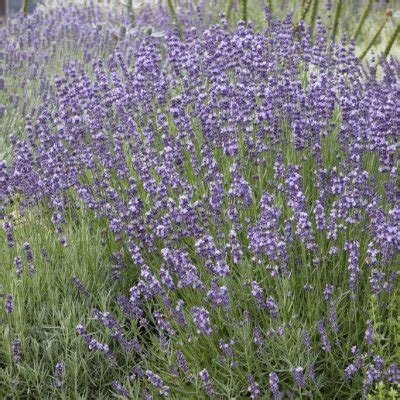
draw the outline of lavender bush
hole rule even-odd
[[[0,189],[4,221],[1,242],[4,253],[0,288],[6,293],[0,349],[0,395],[43,398],[54,395],[66,398],[251,398],[365,398],[380,384],[395,387],[399,380],[399,334],[397,265],[400,233],[397,185],[397,148],[399,128],[399,62],[395,57],[381,63],[382,78],[378,78],[376,63],[363,68],[355,54],[354,43],[335,45],[319,20],[314,41],[304,22],[295,27],[290,16],[279,22],[266,10],[267,27],[262,33],[242,23],[231,33],[224,17],[208,29],[182,27],[182,31],[168,30],[164,39],[139,34],[131,46],[126,39],[117,43],[106,59],[90,57],[90,67],[68,61],[55,79],[51,104],[44,102],[26,120],[24,138],[14,138],[12,161],[0,165]]]

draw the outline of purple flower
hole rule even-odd
[[[260,255],[266,255],[272,261],[284,260],[286,256],[286,246],[284,236],[280,233],[278,224],[281,213],[281,210],[273,204],[273,198],[266,191],[262,196],[260,202],[260,214],[258,222],[253,226],[248,229],[249,246],[251,250]]]
[[[181,350],[177,350],[176,352],[176,356],[178,367],[185,373],[187,373],[189,371],[189,367],[182,351]]]
[[[26,257],[29,265],[30,264],[33,262],[33,257],[30,246],[29,242],[25,242],[23,246],[25,251]]]
[[[336,335],[338,332],[339,328],[337,320],[336,310],[334,304],[331,304],[329,308],[329,322],[332,330]]]
[[[146,370],[145,374],[147,377],[150,383],[155,387],[159,389],[159,391],[160,395],[164,397],[168,396],[170,389],[168,386],[164,385],[164,383],[161,377],[156,374],[151,370]]]
[[[129,392],[120,382],[116,381],[112,381],[111,383],[115,391],[122,396],[127,397],[125,398],[130,398]]]
[[[90,294],[89,293],[85,286],[82,283],[76,276],[72,276],[71,280],[79,291],[80,292],[84,295],[84,296],[89,297]]]
[[[356,241],[347,241],[344,248],[349,251],[348,267],[349,273],[349,286],[351,293],[351,298],[354,302],[355,298],[355,292],[360,272],[360,269],[358,264],[359,254],[359,243]]]
[[[230,196],[238,200],[239,203],[245,205],[243,206],[249,207],[252,203],[252,196],[253,198],[252,190],[249,184],[237,171],[238,167],[237,164],[233,164],[230,169],[232,176],[232,180],[231,187],[228,192]]]
[[[258,383],[255,380],[252,374],[249,374],[247,378],[249,385],[248,390],[250,394],[250,397],[251,399],[255,399],[259,398],[261,393],[259,387]]]
[[[330,344],[330,342],[327,336],[325,329],[324,322],[323,320],[319,320],[317,323],[317,330],[320,336],[320,338],[322,345],[322,349],[325,351],[329,351],[331,347]]]
[[[400,380],[400,371],[398,367],[398,365],[393,363],[393,364],[390,365],[387,371],[387,373],[388,379],[390,383],[398,383]]]
[[[280,400],[283,398],[283,394],[279,389],[279,380],[277,375],[275,372],[271,372],[269,375],[269,387],[271,392],[274,399],[275,400]]]
[[[163,314],[161,311],[157,310],[153,312],[154,317],[155,317],[158,324],[160,328],[166,332],[171,336],[174,336],[175,334],[174,330],[173,329],[167,319]]]
[[[256,300],[259,308],[263,308],[265,307],[265,303],[262,289],[259,284],[255,281],[252,281],[251,284],[252,290],[252,294]]]
[[[370,364],[366,372],[366,376],[365,378],[364,385],[368,387],[369,386],[371,385],[380,378],[381,374],[374,364]]]
[[[5,310],[6,314],[10,315],[12,312],[14,308],[13,294],[7,294],[5,302]]]
[[[107,312],[102,312],[96,309],[92,309],[92,313],[96,320],[100,321],[103,325],[104,326],[110,329],[114,328],[116,329],[120,329],[121,327],[118,321],[117,320],[111,313]]]
[[[303,373],[303,368],[299,367],[295,367],[293,371],[293,376],[295,380],[297,385],[301,388],[304,388],[306,384]]]
[[[274,299],[272,296],[269,296],[266,301],[266,306],[271,316],[271,317],[276,318],[278,315],[278,309]]]
[[[327,284],[324,290],[323,295],[323,296],[326,301],[329,301],[331,299],[334,289],[333,285],[329,284]]]
[[[209,312],[203,307],[192,307],[193,318],[194,322],[198,329],[198,333],[203,333],[208,336],[210,335],[212,331],[210,323],[209,314]]]
[[[233,358],[233,351],[231,347],[222,339],[220,339],[219,342],[219,346],[224,352],[228,357]]]
[[[209,396],[212,396],[212,388],[209,374],[207,369],[204,369],[199,372],[199,375],[202,381],[203,381],[203,385],[205,393]]]
[[[22,260],[20,256],[16,256],[14,259],[14,264],[16,268],[16,274],[19,278],[21,276],[23,272],[22,261]]]
[[[373,322],[369,320],[366,322],[367,326],[365,333],[364,338],[366,342],[369,346],[372,346],[374,342],[374,329]]]
[[[397,199],[398,68],[396,58],[379,60],[380,74],[374,61],[364,69],[356,56],[354,42],[335,44],[319,19],[312,30],[302,21],[295,25],[291,16],[279,21],[267,10],[265,31],[240,21],[236,29],[229,29],[222,14],[220,22],[213,21],[203,0],[193,7],[184,7],[182,0],[173,19],[165,10],[165,2],[135,12],[135,24],[121,26],[120,12],[96,7],[65,7],[7,20],[0,38],[0,84],[12,82],[14,87],[6,87],[0,108],[10,121],[26,120],[23,132],[11,136],[7,162],[0,160],[0,218],[4,223],[5,261],[14,259],[18,284],[25,283],[24,268],[34,274],[35,248],[23,240],[23,258],[16,243],[32,210],[43,207],[49,210],[49,233],[54,231],[64,252],[74,251],[70,228],[83,212],[93,228],[102,227],[98,239],[110,259],[98,260],[110,266],[105,289],[129,288],[129,293],[117,294],[116,312],[93,310],[93,324],[98,332],[91,334],[80,324],[76,331],[91,351],[101,352],[113,366],[117,362],[110,346],[123,358],[151,369],[156,359],[152,345],[166,354],[157,366],[160,376],[148,369],[144,379],[138,369],[130,377],[137,387],[151,384],[156,395],[182,396],[177,387],[181,378],[194,384],[196,364],[190,356],[210,347],[207,363],[225,362],[223,368],[212,368],[216,394],[212,392],[209,373],[203,369],[198,380],[210,398],[224,396],[223,389],[229,386],[227,368],[234,374],[244,365],[248,381],[237,380],[238,396],[260,397],[266,376],[251,374],[240,355],[245,345],[250,359],[273,344],[298,340],[292,334],[301,319],[311,332],[304,331],[304,368],[287,372],[287,354],[274,354],[268,365],[282,375],[269,371],[269,397],[314,396],[315,374],[320,375],[321,393],[342,377],[336,368],[327,374],[318,353],[331,351],[333,339],[338,350],[355,339],[360,329],[349,330],[343,320],[351,314],[345,297],[347,293],[362,321],[366,311],[362,306],[372,294],[377,298],[376,321],[383,320],[395,297],[400,211]],[[397,379],[397,367],[388,373],[394,346],[384,346],[380,357],[375,354],[378,337],[371,322],[367,322],[364,341],[341,371],[348,380],[337,386],[338,398],[348,395],[351,386],[355,396],[362,396],[359,380],[364,378],[364,393],[379,380]],[[71,280],[77,291],[92,300],[99,296],[90,295],[82,274],[82,283],[75,275]],[[237,329],[247,331],[249,343],[232,343],[226,338]],[[81,57],[74,61],[60,51],[73,43]],[[55,60],[63,67],[60,75],[52,79],[47,72]],[[11,314],[14,300],[5,294],[5,315]],[[177,384],[166,388],[161,376],[175,377]],[[120,382],[113,382],[115,395],[127,395]],[[153,398],[148,389],[136,393],[141,398]],[[164,36],[145,33],[148,25]],[[42,261],[52,265],[52,261],[49,253]],[[285,387],[293,380],[295,388]]]
[[[19,340],[16,336],[12,342],[12,354],[13,360],[17,363],[19,363],[21,359],[20,341]]]
[[[110,352],[109,346],[98,341],[91,335],[87,333],[86,334],[86,330],[84,326],[80,324],[78,324],[76,328],[77,334],[83,337],[88,346],[89,350],[98,350],[102,352],[106,357],[110,365],[113,366],[117,363],[115,357],[111,351]]]
[[[260,328],[258,327],[254,327],[253,332],[253,342],[258,346],[262,345],[264,342],[264,340],[262,336],[262,332]]]
[[[11,248],[15,246],[15,244],[13,232],[13,227],[11,222],[9,221],[7,221],[3,223],[3,228],[6,234],[6,238],[8,246]]]
[[[326,228],[325,227],[326,223],[325,218],[325,211],[323,206],[319,200],[317,200],[314,210],[315,218],[318,230],[321,231]]]
[[[61,388],[62,384],[62,377],[64,369],[64,364],[59,362],[55,366],[54,372],[55,380],[55,385],[57,389]]]
[[[345,368],[345,378],[348,380],[352,380],[354,376],[358,369],[357,368],[354,364],[350,364],[349,366]]]
[[[218,286],[218,280],[215,278],[213,278],[211,284],[211,288],[212,289],[207,292],[207,296],[210,300],[211,304],[215,307],[220,306],[226,309],[230,308],[230,302],[228,292],[228,290],[226,286]]]

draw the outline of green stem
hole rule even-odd
[[[127,3],[127,9],[128,21],[129,19],[132,23],[134,19],[133,8],[133,0],[128,0]]]
[[[233,6],[233,0],[228,0],[226,10],[226,19],[229,21],[231,14],[231,13]]]
[[[247,0],[241,0],[241,18],[245,23],[246,26],[247,24]]]
[[[28,0],[23,0],[22,5],[22,11],[24,16],[27,16],[28,12]]]
[[[302,11],[301,16],[301,20],[304,20],[310,8],[312,1],[313,0],[305,0],[303,3]]]
[[[267,1],[266,3],[271,13],[273,12],[272,4],[272,0],[267,0]]]
[[[400,32],[400,23],[398,24],[397,24],[396,28],[392,35],[391,35],[382,55],[384,59],[388,56],[393,45],[396,39]]]
[[[360,19],[355,31],[353,35],[353,39],[356,40],[363,26],[365,21],[371,10],[372,6],[372,0],[368,0],[368,2]]]
[[[176,20],[177,18],[177,16],[174,5],[172,0],[167,0],[167,4],[173,19]]]
[[[342,0],[337,0],[334,18],[333,28],[332,33],[333,39],[334,41],[337,33],[339,21],[342,7]]]
[[[311,14],[310,27],[311,31],[311,35],[312,35],[314,30],[315,24],[316,19],[318,10],[318,1],[320,0],[314,0]]]
[[[177,27],[179,32],[179,36],[182,37],[182,32],[176,12],[173,2],[173,0],[167,0],[168,7],[170,11],[172,17]]]
[[[385,16],[384,20],[382,22],[378,28],[378,29],[370,42],[367,46],[366,48],[360,56],[360,60],[362,60],[363,59],[374,44],[376,40],[379,36],[383,29],[388,19],[389,18]]]

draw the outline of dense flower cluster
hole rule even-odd
[[[13,195],[20,194],[26,207],[43,202],[51,208],[53,226],[63,244],[69,243],[65,227],[74,209],[102,222],[109,241],[122,253],[111,254],[114,266],[109,286],[122,279],[130,288],[129,293],[116,294],[117,310],[92,310],[95,321],[116,342],[111,346],[98,340],[81,324],[75,329],[90,350],[102,352],[114,369],[120,358],[131,357],[139,369],[131,375],[130,384],[140,381],[141,397],[182,395],[177,379],[191,392],[213,397],[234,377],[236,391],[254,398],[272,396],[275,400],[301,393],[330,396],[333,392],[323,369],[330,363],[335,363],[336,381],[341,380],[344,398],[348,387],[367,388],[378,380],[399,380],[392,345],[381,349],[372,318],[385,318],[387,302],[396,295],[394,261],[400,246],[399,209],[396,190],[397,173],[395,156],[400,125],[399,110],[398,60],[382,63],[383,79],[378,79],[373,65],[365,72],[354,55],[354,45],[329,43],[326,30],[319,22],[314,42],[304,22],[295,29],[289,15],[284,21],[273,20],[267,10],[268,28],[261,34],[240,22],[236,31],[230,33],[224,20],[206,30],[184,29],[183,39],[172,29],[162,41],[147,35],[139,38],[128,52],[125,41],[105,60],[90,56],[91,72],[71,62],[65,64],[63,75],[55,78],[54,109],[44,102],[27,121],[26,138],[15,140],[13,162],[1,167],[5,209]],[[116,380],[111,383],[114,391],[125,397],[131,396],[128,386]],[[71,279],[77,290],[87,298],[93,296],[75,275]],[[3,227],[10,248],[14,242],[11,222],[7,217]],[[13,260],[19,278],[24,272],[20,255]],[[373,314],[366,305],[373,294],[378,302]],[[26,259],[31,266],[33,258],[29,243],[24,245]],[[356,318],[363,332],[354,334],[352,321]],[[14,360],[19,360],[19,347],[13,343]],[[12,294],[4,308],[12,313]],[[163,349],[154,359],[151,349]]]

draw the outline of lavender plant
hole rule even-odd
[[[290,15],[281,21],[274,19],[266,8],[267,28],[261,33],[242,22],[231,32],[225,19],[207,29],[190,28],[182,19],[182,33],[171,28],[164,40],[140,34],[130,47],[126,39],[117,43],[106,59],[90,57],[90,68],[68,61],[55,79],[51,105],[43,101],[26,120],[26,137],[14,139],[12,160],[0,164],[0,189],[4,231],[0,236],[6,268],[0,270],[2,289],[7,295],[3,310],[5,323],[0,336],[0,395],[47,397],[54,395],[102,399],[117,395],[127,398],[355,398],[366,397],[379,384],[398,384],[398,280],[399,223],[397,150],[399,127],[398,59],[381,60],[383,77],[378,79],[373,63],[364,69],[355,55],[354,43],[333,44],[319,18],[312,33],[302,20],[296,29]],[[28,265],[35,265],[35,274],[29,273]]]

